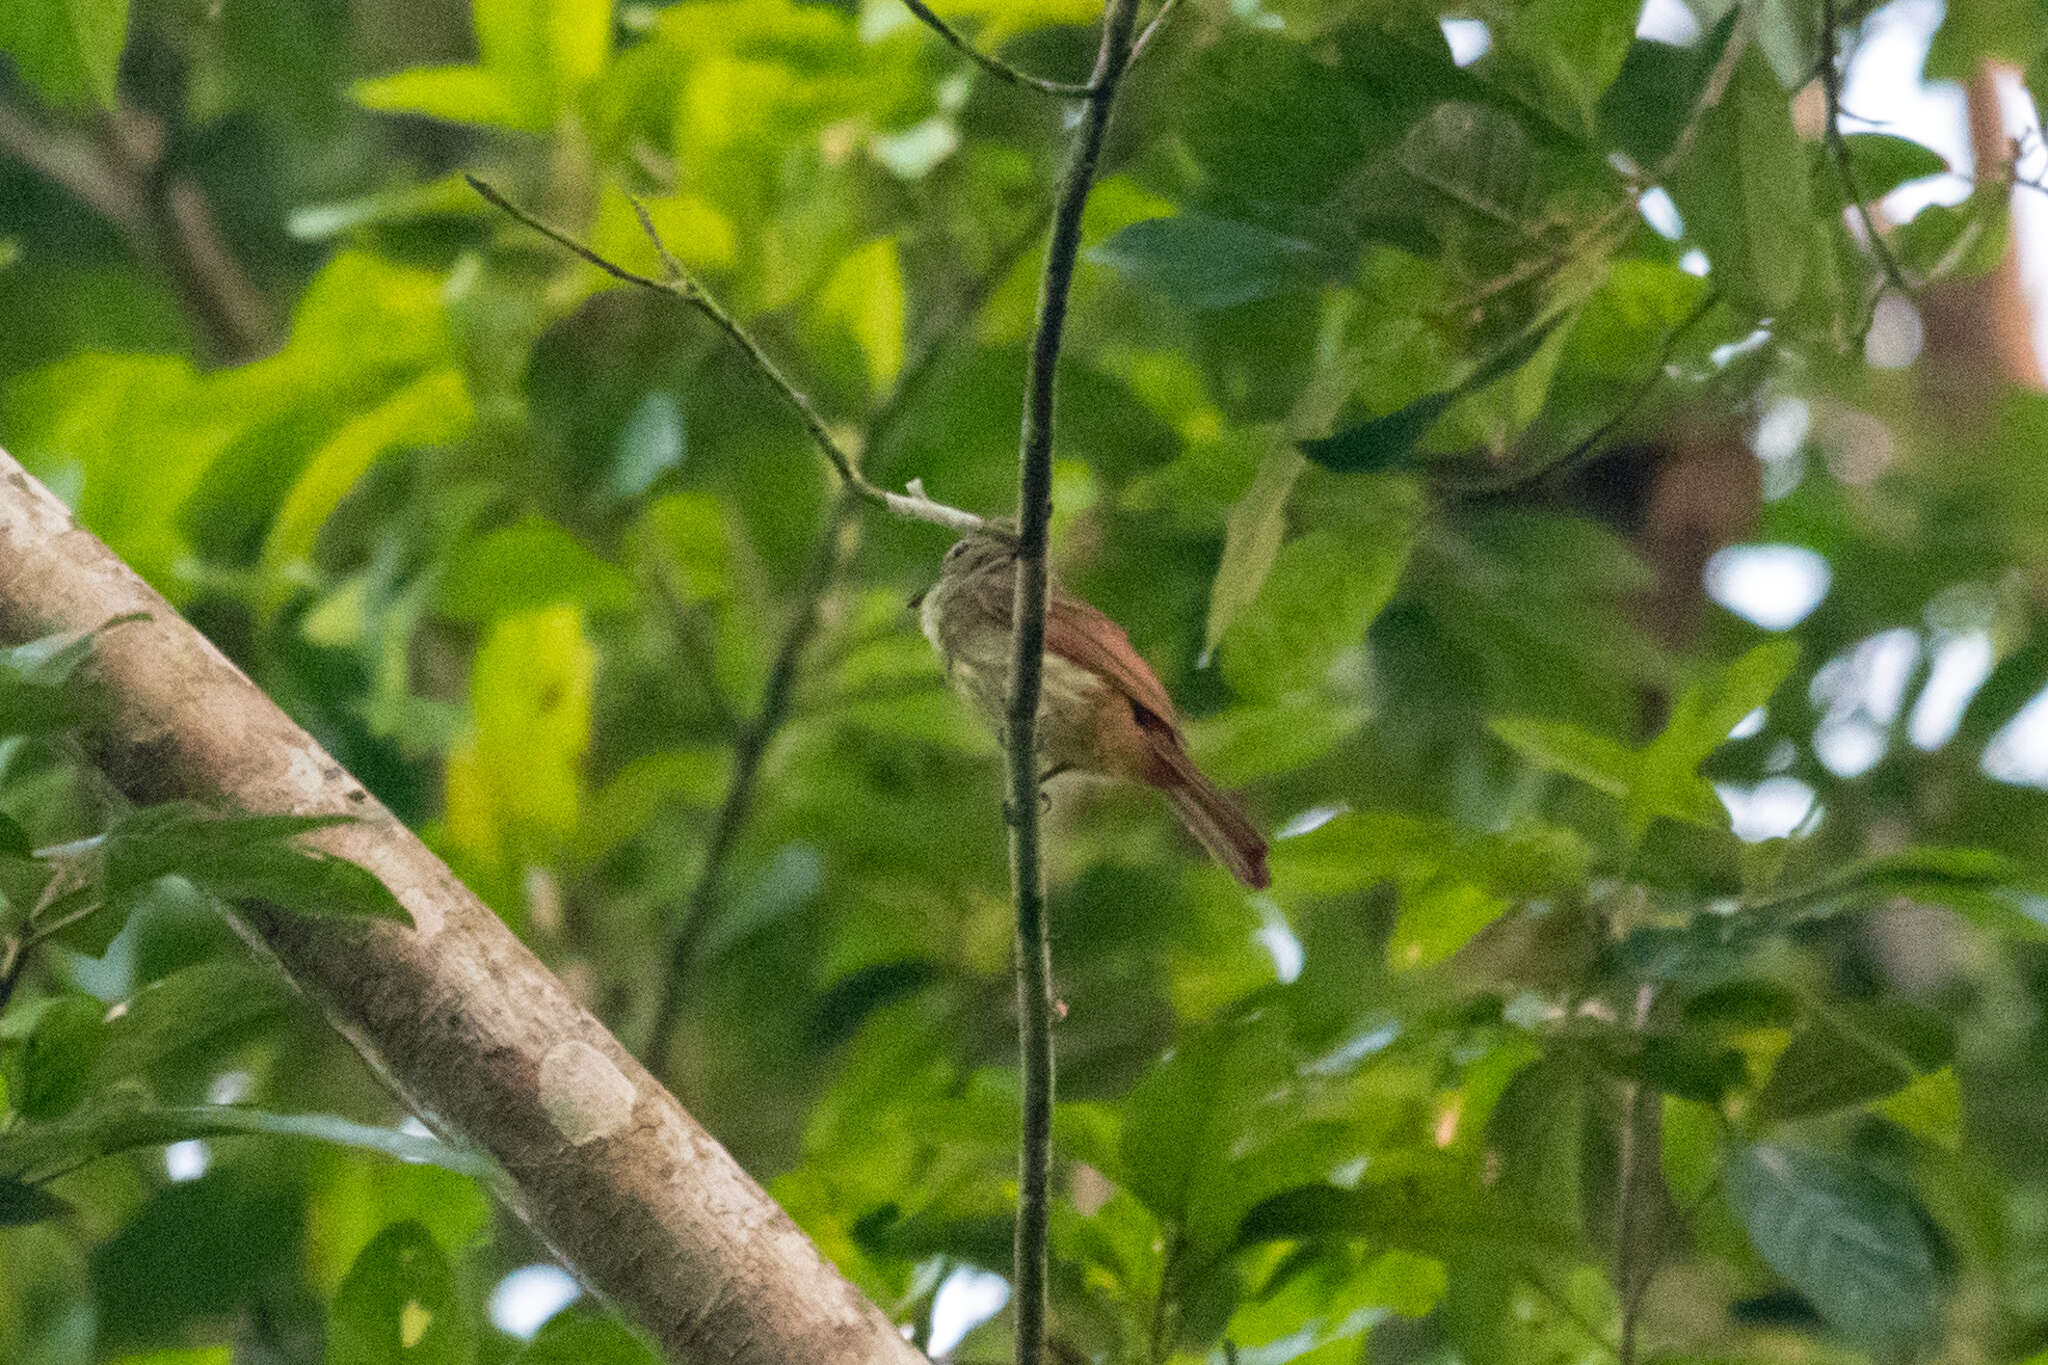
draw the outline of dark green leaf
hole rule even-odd
[[[105,1007],[98,1001],[82,995],[64,995],[45,1003],[24,1043],[20,1065],[20,1085],[13,1090],[16,1110],[29,1119],[55,1119],[75,1108],[88,1092],[94,1069],[106,1042]]]
[[[147,986],[123,1004],[108,1022],[104,1049],[95,1068],[94,1089],[103,1089],[127,1077],[154,1081],[161,1069],[191,1060],[205,1060],[243,1040],[284,1008],[288,992],[275,974],[239,962],[211,961],[186,968]]]
[[[1157,290],[1177,305],[1196,311],[1221,310],[1311,286],[1316,282],[1318,258],[1314,245],[1252,225],[1188,211],[1172,217],[1145,220],[1128,226],[1090,252],[1090,259],[1114,268],[1137,283]]]
[[[1799,1118],[1860,1104],[1901,1090],[1917,1076],[1937,1070],[1954,1054],[1953,1034],[1942,1017],[1898,1001],[1838,1004],[1819,1011],[1779,1055],[1767,1083],[1757,1097],[1753,1112],[1759,1124]]]
[[[1842,1157],[1758,1144],[1736,1150],[1724,1175],[1728,1201],[1762,1258],[1846,1336],[1874,1347],[1896,1350],[1932,1340],[1940,1329],[1934,1262],[1921,1216],[1908,1196]]]
[[[467,1319],[447,1257],[423,1225],[408,1221],[388,1226],[362,1251],[339,1289],[329,1315],[327,1365],[465,1365],[475,1352],[474,1329]]]
[[[529,1344],[513,1358],[513,1365],[661,1365],[661,1360],[636,1334],[615,1319],[600,1317],[572,1308],[551,1318]]]
[[[1324,199],[1368,151],[1360,129],[1372,125],[1372,105],[1336,71],[1287,38],[1238,25],[1225,40],[1203,48],[1185,86],[1187,96],[1174,102],[1190,152],[1220,188],[1242,201],[1314,204]]]
[[[1513,372],[1531,359],[1560,323],[1562,317],[1553,317],[1528,330],[1513,343],[1491,356],[1454,387],[1419,399],[1392,413],[1363,423],[1329,437],[1300,442],[1303,452],[1317,463],[1338,473],[1370,473],[1412,466],[1415,449],[1457,398],[1480,390]]]
[[[1853,170],[1857,189],[1873,204],[1899,186],[1914,180],[1946,173],[1949,169],[1947,162],[1939,153],[1921,143],[1899,136],[1877,133],[1845,134],[1843,145]]]
[[[1715,1106],[1729,1091],[1746,1083],[1746,1065],[1741,1051],[1719,1046],[1692,1034],[1653,1034],[1594,1049],[1594,1054],[1616,1073],[1641,1082],[1662,1093]]]
[[[140,809],[122,818],[104,837],[103,853],[107,893],[111,898],[167,874],[178,873],[204,891],[228,900],[263,900],[300,914],[366,916],[408,921],[410,917],[386,887],[365,868],[293,842],[300,834],[349,822],[347,816],[219,816],[188,805],[175,803]]]
[[[1584,1175],[1588,1133],[1590,1088],[1584,1067],[1565,1058],[1543,1058],[1517,1071],[1496,1103],[1487,1128],[1487,1150],[1499,1160],[1498,1188],[1531,1214],[1567,1227],[1580,1227],[1584,1217]]]
[[[1453,392],[1431,393],[1389,414],[1364,422],[1329,437],[1301,442],[1302,449],[1308,457],[1324,467],[1340,473],[1372,473],[1413,466],[1415,449],[1455,400]]]
[[[1655,168],[1670,154],[1743,11],[1737,6],[1699,43],[1683,47],[1647,40],[1635,42],[1627,52],[1619,75],[1602,97],[1600,108],[1600,137],[1602,144],[1620,148],[1640,167]]]
[[[8,1178],[0,1178],[0,1228],[25,1226],[68,1214],[72,1208],[67,1202],[39,1186]]]
[[[33,844],[27,833],[19,823],[4,813],[0,813],[0,857],[23,859],[31,857],[33,853]]]
[[[1775,314],[1795,304],[1805,281],[1811,211],[1810,162],[1792,125],[1788,95],[1761,53],[1753,49],[1742,56],[1723,100],[1706,115],[1689,156],[1670,186],[1690,234],[1699,241],[1727,298],[1757,314]]]

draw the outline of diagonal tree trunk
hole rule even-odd
[[[485,1148],[510,1176],[514,1208],[581,1278],[649,1329],[672,1359],[723,1365],[921,1364],[889,1320],[834,1269],[796,1225],[444,864],[13,459],[0,451],[0,643],[97,626],[135,612],[151,618],[106,631],[96,650],[94,676],[110,703],[103,726],[84,738],[112,783],[138,802],[183,797],[263,813],[349,813],[359,820],[320,834],[322,845],[378,874],[412,915],[414,926],[298,918],[261,904],[242,908],[239,928],[279,964],[406,1102],[432,1124]]]

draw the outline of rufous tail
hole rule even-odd
[[[1160,765],[1152,783],[1166,794],[1182,822],[1194,837],[1240,882],[1252,889],[1265,889],[1270,883],[1266,842],[1234,803],[1201,772],[1179,743],[1155,742],[1152,749]]]

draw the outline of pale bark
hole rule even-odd
[[[516,1209],[581,1278],[650,1330],[674,1360],[739,1365],[923,1362],[882,1313],[847,1282],[773,1201],[436,856],[4,452],[0,452],[0,643],[89,628],[138,612],[150,619],[112,627],[97,642],[92,675],[109,702],[107,720],[84,738],[113,784],[138,802],[183,797],[260,813],[347,813],[358,819],[321,835],[324,846],[378,874],[413,917],[414,925],[301,918],[261,904],[241,908],[242,925],[422,1118],[485,1149],[510,1177]]]

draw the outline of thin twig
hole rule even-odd
[[[667,956],[657,1003],[642,1056],[656,1072],[664,1071],[697,957],[719,908],[726,867],[751,810],[766,749],[791,711],[797,670],[809,641],[815,636],[823,600],[844,563],[843,534],[852,499],[849,493],[829,519],[797,595],[797,606],[780,639],[760,708],[752,719],[734,727],[739,735],[727,791],[714,818],[704,860],[686,898]],[[961,329],[981,312],[988,299],[1045,227],[1041,214],[1024,231],[999,248],[990,264],[953,304],[951,325],[935,329],[869,414],[860,440],[863,454],[879,447],[894,431],[906,407]],[[657,248],[671,272],[682,270],[656,236]]]
[[[1718,291],[1709,290],[1691,312],[1668,332],[1652,365],[1616,410],[1563,455],[1532,468],[1510,467],[1499,474],[1468,479],[1444,478],[1440,483],[1446,490],[1466,497],[1497,494],[1538,480],[1563,476],[1581,467],[1601,451],[1615,432],[1631,419],[1661,383],[1683,338],[1720,302]]]
[[[950,45],[977,65],[1008,83],[1063,98],[1090,98],[1092,91],[1092,84],[1055,81],[1024,72],[978,49],[921,0],[902,0],[906,8]]]
[[[642,218],[666,266],[681,273],[675,280],[660,280],[629,270],[513,203],[488,182],[467,173],[464,178],[482,197],[526,227],[546,237],[617,280],[673,298],[702,313],[734,342],[798,415],[814,444],[825,456],[852,494],[901,516],[964,531],[984,530],[987,524],[980,516],[933,501],[915,481],[905,495],[887,491],[867,482],[810,401],[757,342],[668,252],[642,210]]]
[[[657,1075],[666,1072],[668,1054],[682,1013],[683,992],[712,923],[725,868],[753,807],[760,770],[770,743],[788,714],[804,649],[817,631],[822,601],[839,570],[854,500],[850,490],[837,499],[796,593],[796,606],[778,647],[757,714],[739,731],[727,793],[715,816],[700,871],[690,891],[665,958],[661,987],[642,1057]]]
[[[1054,1091],[1053,1016],[1050,940],[1043,882],[1036,733],[1044,660],[1048,531],[1052,508],[1052,450],[1056,371],[1085,210],[1119,85],[1130,60],[1138,0],[1109,0],[1086,113],[1056,203],[1026,376],[1019,459],[1018,543],[1013,618],[1015,624],[1005,734],[1012,875],[1016,912],[1016,963],[1022,1080],[1020,1176],[1013,1279],[1017,1365],[1040,1365],[1044,1357],[1048,1295],[1048,1239],[1051,1133]]]
[[[1901,264],[1876,223],[1858,183],[1842,128],[1841,71],[1838,65],[1837,20],[1834,0],[1821,0],[1820,59],[1817,70],[1825,99],[1824,141],[1844,191],[1860,223],[1886,284],[1909,297],[1914,291]]]
[[[1179,4],[1181,0],[1165,0],[1160,8],[1134,41],[1126,67],[1135,66],[1145,53],[1165,22]]]
[[[187,179],[163,176],[153,151],[162,139],[145,136],[148,119],[128,112],[107,117],[97,137],[47,122],[9,104],[0,103],[0,149],[91,208],[117,231],[138,260],[167,277],[196,330],[217,360],[235,361],[251,358],[272,348],[278,336],[265,299],[234,258],[203,194]]]
[[[48,923],[40,923],[39,918],[62,898],[83,884],[84,880],[78,861],[64,861],[55,868],[24,920],[21,934],[9,936],[0,952],[0,1009],[8,1003],[28,965],[33,950],[44,941],[83,919],[101,907],[101,902],[90,898],[78,908]]]

